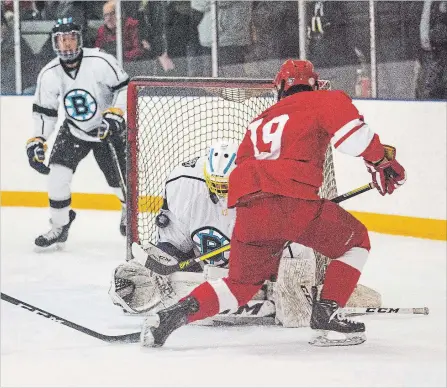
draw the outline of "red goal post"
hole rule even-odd
[[[204,155],[211,142],[220,139],[230,140],[240,142],[245,134],[246,128],[252,119],[277,101],[277,96],[271,80],[261,79],[184,78],[170,77],[135,77],[129,82],[127,109],[128,135],[127,160],[127,222],[128,260],[132,242],[147,243],[156,241],[156,231],[155,218],[162,204],[163,189],[167,177],[174,167],[195,157]],[[322,196],[330,199],[337,195],[331,148],[329,148],[325,164],[323,185],[320,191]],[[321,283],[327,259],[317,253],[317,283]]]

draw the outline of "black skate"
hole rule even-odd
[[[357,345],[366,341],[365,331],[365,327],[364,323],[352,321],[346,318],[340,310],[338,305],[335,301],[327,300],[317,300],[316,295],[316,291],[313,290],[314,295],[312,312],[310,324],[311,329],[316,330],[316,335],[309,343],[315,346],[327,347],[328,346],[344,346]],[[330,338],[335,334],[339,338]]]
[[[69,221],[66,225],[59,227],[52,225],[52,229],[48,233],[38,236],[35,241],[35,245],[39,248],[47,248],[51,246],[55,245],[56,248],[61,249],[66,241],[67,241],[68,235],[69,230],[72,223],[76,218],[76,214],[73,210],[69,210]]]
[[[198,301],[194,297],[190,296],[185,299],[165,309],[160,311],[154,315],[146,318],[143,324],[140,340],[143,347],[159,347],[163,346],[169,335],[175,330],[182,326],[187,324],[187,320],[188,316],[198,311],[199,307]]]
[[[120,232],[122,236],[126,236],[127,218],[127,209],[125,205],[124,206],[123,204],[122,209],[120,224]]]

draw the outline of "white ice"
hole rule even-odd
[[[33,386],[56,387],[164,387],[168,386],[211,387],[247,386],[254,387],[350,387],[446,387],[446,242],[400,237],[371,233],[372,251],[360,283],[380,290],[386,307],[430,307],[430,315],[369,316],[360,318],[367,324],[367,342],[359,346],[327,348],[316,348],[307,343],[311,333],[310,329],[289,329],[278,327],[210,327],[188,326],[175,331],[162,349],[143,349],[137,344],[108,344],[3,301],[1,305],[1,386],[29,387]],[[2,292],[104,334],[115,335],[138,331],[142,318],[125,316],[109,299],[107,293],[113,268],[125,259],[125,243],[118,230],[119,212],[79,211],[64,252],[38,254],[33,251],[33,239],[49,227],[47,209],[1,208],[1,286]]]

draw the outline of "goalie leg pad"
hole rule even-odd
[[[310,324],[310,320],[312,309],[311,304],[312,302],[310,292],[311,288],[315,283],[315,259],[313,250],[298,244],[292,244],[291,251],[286,248],[280,262],[277,281],[273,287],[273,298],[276,308],[276,322],[281,324],[285,327],[308,327]]]
[[[375,290],[361,284],[357,284],[356,288],[350,297],[345,307],[382,307],[382,301],[381,294]]]
[[[369,287],[365,286],[361,284],[357,284],[357,285],[344,308],[365,307],[371,307],[375,308],[382,307],[382,297],[380,293],[373,289]],[[320,297],[321,291],[323,285],[318,285],[318,297]]]
[[[188,295],[191,291],[199,285],[205,281],[203,273],[191,272],[176,272],[169,276],[172,286],[176,294],[179,299],[184,297]]]

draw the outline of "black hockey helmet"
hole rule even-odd
[[[80,26],[73,22],[72,16],[66,18],[62,18],[57,20],[55,25],[52,30],[52,39],[53,49],[57,55],[62,61],[70,63],[75,61],[81,53],[83,43],[82,38],[82,34]],[[66,47],[60,47],[61,44],[68,46]],[[74,45],[73,41],[76,41],[76,45]]]

